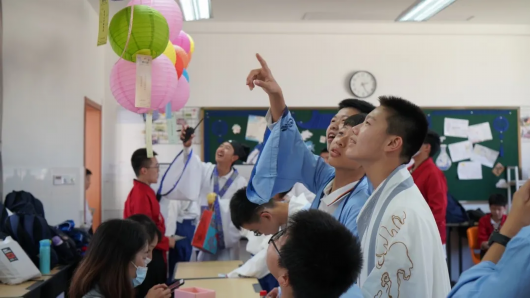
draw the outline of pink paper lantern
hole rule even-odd
[[[173,44],[174,45],[180,46],[185,52],[189,54],[190,52],[191,47],[191,43],[189,37],[184,31],[180,31],[180,32],[177,38],[173,39],[172,40],[170,36],[170,40]]]
[[[183,18],[181,10],[179,6],[175,0],[131,0],[127,6],[138,5],[144,5],[149,6],[161,13],[165,17],[169,27],[169,40],[177,39],[182,29],[183,25]]]
[[[177,75],[174,66],[169,59],[165,55],[161,55],[152,61],[152,71],[151,76],[152,80],[151,87],[151,108],[139,108],[135,107],[136,77],[136,64],[125,60],[121,59],[113,66],[110,78],[110,87],[113,95],[119,104],[128,110],[137,113],[145,113],[151,110],[157,110],[165,106],[169,101],[177,96]]]
[[[189,98],[190,94],[190,86],[188,82],[184,76],[180,76],[182,77],[178,80],[178,85],[176,94],[173,98],[172,96],[171,105],[171,110],[175,112],[181,110],[186,104]],[[159,112],[165,113],[165,106],[161,108],[160,107]]]

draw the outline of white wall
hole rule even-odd
[[[87,1],[55,0],[51,1],[33,0],[23,1],[3,1],[3,72],[4,100],[2,133],[3,139],[4,194],[14,189],[30,191],[44,203],[47,219],[51,225],[66,219],[73,219],[80,224],[84,189],[84,96],[100,104],[104,97],[104,48],[97,48],[98,16]],[[51,174],[58,175],[73,175],[76,179],[76,184],[72,186],[52,186]]]

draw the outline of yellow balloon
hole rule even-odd
[[[177,59],[176,53],[173,44],[169,41],[168,40],[168,44],[166,48],[163,53],[163,54],[169,58],[173,65],[176,63],[176,59]]]
[[[194,51],[194,41],[190,35],[188,34],[186,35],[188,36],[190,43],[190,53],[188,54],[192,54]]]

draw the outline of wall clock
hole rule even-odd
[[[365,98],[369,97],[374,94],[377,86],[377,83],[375,78],[370,72],[366,71],[357,71],[353,73],[353,74],[350,80],[350,89],[354,96],[361,98]]]

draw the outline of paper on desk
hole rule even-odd
[[[499,152],[479,144],[475,144],[472,155],[471,160],[477,162],[481,163],[483,165],[488,167],[493,168],[495,162],[499,154]]]
[[[251,141],[255,141],[262,144],[263,140],[265,131],[267,128],[267,122],[265,117],[261,116],[249,115],[247,125],[245,139]]]
[[[480,180],[483,178],[482,175],[482,166],[480,163],[476,162],[460,162],[458,165],[457,170],[458,178],[461,180]]]
[[[488,122],[468,126],[468,138],[472,143],[476,143],[491,140],[493,139],[492,136],[490,125]]]
[[[460,141],[462,142],[453,143],[448,145],[450,155],[453,162],[456,162],[468,159],[470,159],[472,155],[473,149],[473,144],[469,141]]]
[[[449,118],[445,118],[444,121],[444,135],[447,136],[456,137],[467,138],[468,136],[468,132],[469,120],[461,119]]]

